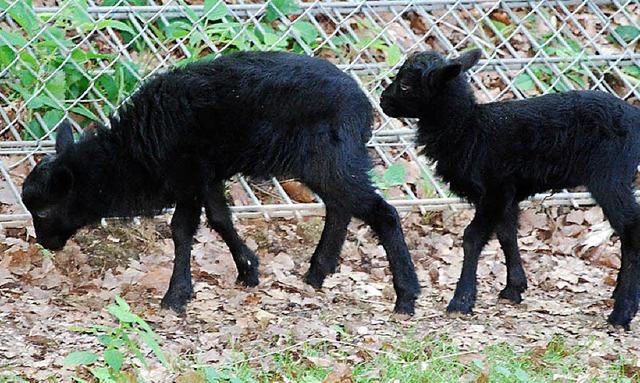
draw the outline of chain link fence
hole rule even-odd
[[[481,102],[527,97],[572,89],[600,89],[640,106],[640,3],[636,1],[473,1],[469,0],[300,2],[293,0],[272,0],[264,2],[237,1],[71,0],[59,3],[47,0],[0,1],[0,226],[22,225],[30,218],[19,197],[21,182],[40,156],[53,151],[53,130],[64,117],[72,117],[78,132],[95,121],[104,122],[140,83],[150,74],[203,57],[212,57],[238,50],[285,50],[327,58],[358,80],[377,111],[373,137],[369,143],[376,165],[372,177],[384,195],[400,210],[428,210],[467,207],[433,176],[432,165],[419,157],[413,143],[415,121],[389,119],[379,108],[379,95],[409,53],[431,48],[453,56],[476,46],[484,51],[483,59],[470,77]],[[287,179],[253,184],[238,176],[229,183],[229,196],[235,216],[281,216],[321,214],[322,201]],[[565,192],[532,197],[548,204],[592,204],[588,192]]]

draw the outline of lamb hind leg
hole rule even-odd
[[[614,308],[607,321],[614,325],[620,325],[626,330],[630,330],[630,323],[638,309],[638,294],[640,285],[638,278],[640,274],[640,208],[636,202],[631,187],[624,185],[616,188],[616,182],[609,182],[604,190],[597,188],[590,188],[592,194],[603,210],[605,215],[620,238],[621,242],[621,264],[614,293]]]
[[[620,235],[621,241],[622,261],[616,284],[614,298],[614,308],[608,318],[608,322],[612,324],[621,326],[628,331],[630,330],[630,323],[638,310],[638,293],[639,285],[637,277],[640,273],[640,244],[638,243],[640,239],[640,221],[636,221],[624,229],[624,234]]]
[[[327,216],[321,240],[311,260],[311,265],[305,281],[315,287],[319,286],[326,275],[334,270],[338,263],[341,248],[346,236],[348,223],[353,215],[369,225],[378,236],[384,248],[392,271],[394,287],[397,297],[394,312],[413,315],[415,311],[415,304],[420,288],[411,258],[403,236],[400,219],[395,209],[376,193],[366,173],[366,166],[354,166],[364,156],[349,163],[352,167],[342,173],[351,174],[350,178],[317,183],[315,179],[302,180],[319,194],[327,206]]]
[[[367,194],[360,194],[357,204],[357,211],[354,215],[367,223],[378,236],[385,250],[390,266],[393,277],[393,282],[397,297],[394,312],[411,315],[415,314],[415,303],[420,291],[420,287],[411,257],[404,239],[400,220],[396,210],[372,190]]]
[[[161,307],[171,309],[178,313],[185,313],[187,303],[191,298],[193,294],[193,289],[191,275],[191,253],[193,238],[198,226],[201,212],[201,201],[194,199],[189,201],[178,202],[171,222],[172,233],[175,249],[175,255],[173,271],[168,290],[163,298],[161,302]]]
[[[205,210],[208,222],[215,231],[219,233],[229,248],[232,255],[238,271],[237,283],[251,287],[258,285],[259,281],[258,260],[254,253],[248,248],[244,242],[238,235],[234,227],[230,217],[230,211],[224,196],[224,182],[217,182],[206,194],[204,200]]]
[[[496,227],[496,233],[505,256],[507,271],[507,281],[506,286],[499,294],[500,298],[507,299],[515,303],[519,303],[523,300],[521,294],[527,289],[527,281],[525,273],[522,266],[521,259],[517,243],[517,227],[519,211],[518,205],[516,201],[506,212],[502,220]]]

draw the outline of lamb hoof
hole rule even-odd
[[[609,316],[607,320],[611,325],[617,326],[621,326],[625,331],[630,331],[630,323],[633,318],[635,314],[635,310],[629,308],[626,310],[615,308]]]
[[[314,289],[319,290],[321,289],[325,278],[325,276],[314,273],[309,272],[305,275],[304,279],[305,283],[306,283],[314,288]]]
[[[258,285],[259,283],[259,274],[257,270],[253,269],[243,273],[242,272],[238,274],[238,277],[236,281],[237,284],[249,287],[254,287]]]
[[[188,301],[192,298],[193,294],[193,286],[183,287],[178,287],[170,288],[162,299],[160,304],[161,308],[166,309],[170,309],[174,311],[179,314],[183,314],[186,312],[186,308]]]
[[[447,312],[450,313],[473,314],[472,309],[476,300],[464,299],[459,299],[453,298],[450,302],[447,308]]]
[[[402,299],[404,300],[398,299],[396,302],[394,309],[394,313],[397,314],[403,315],[412,316],[415,314],[415,298],[411,299]]]
[[[514,303],[518,304],[522,302],[522,298],[521,294],[522,290],[520,289],[509,286],[506,286],[499,294],[499,298],[508,300]]]

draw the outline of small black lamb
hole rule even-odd
[[[595,91],[574,91],[546,95],[526,100],[477,104],[464,72],[476,64],[482,55],[478,49],[466,52],[456,59],[446,60],[436,52],[428,51],[410,56],[400,69],[395,79],[381,95],[381,105],[385,113],[392,117],[419,118],[417,143],[424,146],[424,154],[437,162],[436,171],[449,184],[452,191],[470,201],[476,208],[475,217],[465,231],[463,240],[464,258],[461,276],[447,311],[471,313],[476,299],[476,274],[479,255],[494,231],[506,256],[507,284],[499,296],[519,303],[527,284],[517,245],[518,202],[538,192],[586,185],[619,236],[622,244],[622,265],[614,292],[615,306],[607,321],[627,329],[638,308],[640,265],[640,208],[634,198],[632,186],[640,158],[640,109],[606,93]]]
[[[193,293],[191,278],[190,255],[193,237],[198,226],[203,205],[209,223],[221,236],[229,247],[238,270],[238,283],[250,286],[258,285],[258,259],[239,237],[232,223],[224,192],[224,182],[237,172],[253,178],[282,177],[298,178],[318,194],[326,205],[326,224],[304,280],[318,290],[327,275],[335,271],[350,220],[354,215],[371,226],[385,248],[392,272],[397,299],[394,311],[413,315],[419,286],[397,213],[374,189],[367,173],[372,167],[365,144],[370,137],[373,118],[371,105],[355,81],[326,60],[282,52],[241,52],[197,62],[156,76],[144,84],[110,121],[111,129],[102,128],[74,143],[70,124],[66,120],[58,129],[55,155],[45,157],[25,179],[22,197],[32,216],[38,242],[48,249],[60,249],[78,229],[104,217],[154,215],[163,208],[176,205],[171,225],[175,247],[175,261],[169,288],[160,305],[182,313]]]

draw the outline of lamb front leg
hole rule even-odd
[[[201,201],[194,198],[193,200],[178,202],[171,222],[172,233],[175,249],[175,254],[174,265],[169,287],[161,302],[161,307],[171,309],[178,313],[185,313],[188,301],[192,298],[193,292],[193,288],[191,276],[191,252],[193,239],[199,224],[202,205]]]
[[[481,251],[490,238],[498,221],[500,220],[504,212],[504,202],[501,201],[502,195],[496,195],[495,200],[488,200],[485,196],[477,206],[476,213],[471,223],[465,230],[463,240],[464,259],[460,278],[457,284],[454,295],[447,308],[447,312],[458,312],[466,314],[472,314],[472,309],[475,304],[477,292],[477,284],[476,277],[478,262]]]

